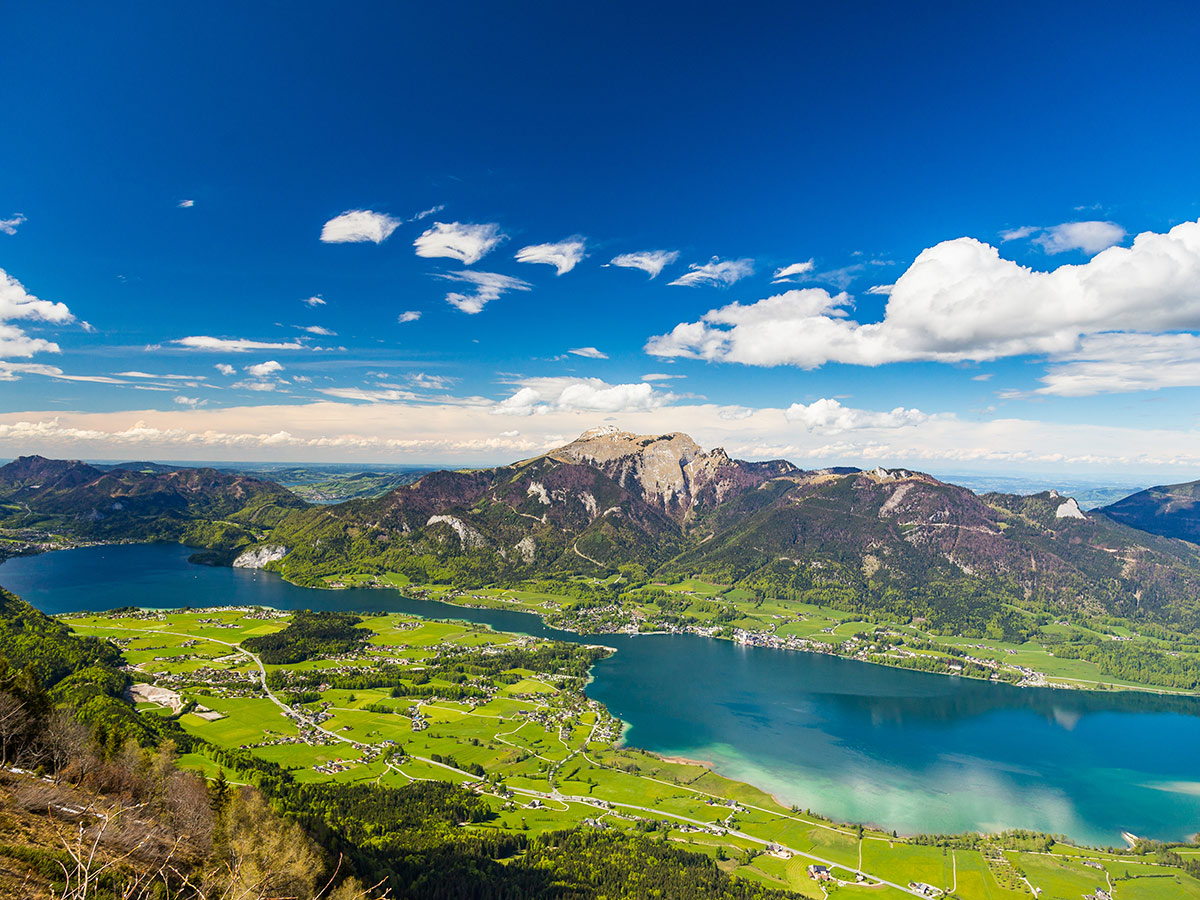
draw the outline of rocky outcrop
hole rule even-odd
[[[435,515],[430,517],[426,523],[426,527],[441,524],[448,525],[458,537],[464,549],[476,549],[486,545],[487,541],[479,532],[455,516],[443,515]]]
[[[256,569],[264,568],[267,564],[281,560],[287,555],[288,549],[281,545],[264,545],[243,552],[233,561],[233,567],[237,568]]]
[[[1055,515],[1057,519],[1069,518],[1074,519],[1085,519],[1086,517],[1078,505],[1077,501],[1073,498],[1069,498],[1057,508]]]

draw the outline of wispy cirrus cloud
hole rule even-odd
[[[772,283],[779,283],[797,280],[797,276],[805,275],[811,273],[814,268],[814,259],[809,260],[792,264],[778,269],[774,272]]]
[[[1021,226],[1015,228],[1004,230],[1000,232],[1001,241],[1006,242],[1024,239],[1039,232],[1041,229],[1037,226]]]
[[[207,376],[199,375],[167,374],[156,374],[133,370],[115,373],[117,377],[143,379],[174,381],[201,381],[206,380]]]
[[[303,350],[314,349],[298,341],[268,342],[245,339],[230,339],[207,336],[189,336],[178,339],[174,339],[169,342],[185,349],[206,352],[244,352],[262,350]]]
[[[1108,221],[1089,220],[1063,223],[1051,226],[1023,226],[1002,231],[1000,235],[1002,242],[1031,238],[1033,243],[1041,247],[1046,253],[1051,255],[1076,250],[1093,255],[1122,242],[1127,235],[1125,229],[1116,223]]]
[[[419,212],[410,217],[407,221],[410,223],[416,222],[424,219],[441,211],[445,208],[445,204],[439,204]]]
[[[372,242],[378,244],[386,240],[402,222],[390,215],[369,210],[356,209],[346,211],[326,222],[321,230],[320,241],[328,243]]]
[[[479,314],[486,304],[499,298],[502,294],[512,291],[530,291],[532,286],[528,283],[514,277],[496,273],[465,270],[460,272],[438,273],[435,277],[446,280],[463,283],[473,286],[474,290],[470,293],[452,292],[446,295],[446,301],[459,310],[468,314]]]
[[[1126,236],[1126,230],[1115,223],[1102,221],[1084,221],[1059,224],[1046,229],[1037,237],[1033,238],[1033,242],[1041,246],[1046,253],[1053,254],[1076,250],[1091,254],[1098,253],[1123,241]]]
[[[666,266],[675,263],[679,257],[679,251],[654,250],[622,254],[615,257],[610,261],[609,265],[618,267],[639,269],[648,273],[651,279],[657,277]]]
[[[129,384],[129,382],[108,376],[75,375],[67,374],[59,367],[45,364],[16,362],[0,359],[0,381],[13,381],[18,380],[25,375],[36,375],[53,378],[59,380],[103,383],[108,384]]]
[[[419,399],[415,392],[394,388],[319,388],[318,392],[328,396],[343,400],[362,401],[372,403],[382,403],[408,401],[413,401]]]
[[[1102,394],[1160,390],[1166,388],[1200,386],[1200,335],[1185,333],[1153,334],[1122,333],[1102,333],[1083,338],[1077,350],[1055,357],[1040,380],[1042,384],[1033,394],[1066,397],[1080,397]]]
[[[417,256],[428,258],[448,258],[455,259],[466,265],[472,265],[489,253],[500,243],[507,238],[496,223],[472,224],[435,222],[433,226],[421,234],[414,242]]]
[[[571,354],[582,357],[600,360],[608,360],[609,356],[596,348],[590,346],[588,347],[574,348],[567,351]]]
[[[585,242],[583,238],[576,236],[560,242],[532,245],[521,248],[514,256],[517,261],[523,263],[543,264],[555,266],[557,276],[570,272],[585,256]]]
[[[689,264],[690,271],[668,283],[672,286],[683,286],[694,287],[703,285],[720,286],[729,286],[754,273],[753,260],[748,258],[732,260],[721,260],[714,255],[708,264]]]
[[[319,295],[314,295],[303,299],[301,302],[310,307],[313,308],[326,305],[326,301]]]
[[[309,326],[297,326],[308,333],[320,336],[337,336],[337,332],[331,330],[323,326],[315,325],[311,325]]]
[[[190,208],[194,207],[194,200],[190,199],[180,200],[177,204],[177,208]]]
[[[278,387],[278,383],[274,381],[262,380],[245,380],[234,383],[231,387],[235,389],[240,389],[258,392],[274,392]]]
[[[22,214],[16,214],[6,219],[0,219],[0,233],[11,235],[15,235],[19,226],[26,222],[27,218]]]

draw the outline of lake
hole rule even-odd
[[[13,559],[0,565],[0,584],[49,614],[125,606],[160,607],[235,605],[395,612],[484,623],[497,629],[613,647],[617,652],[596,665],[587,692],[627,723],[626,743],[658,753],[710,761],[722,774],[763,787],[785,802],[842,820],[876,824],[905,833],[1030,828],[1100,845],[1121,844],[1121,831],[1162,839],[1181,839],[1200,830],[1200,700],[1147,694],[1029,689],[883,667],[822,655],[748,647],[689,635],[580,635],[548,628],[536,616],[512,611],[471,609],[402,597],[397,591],[370,589],[323,591],[294,586],[270,573],[190,565],[186,548],[168,543],[87,548]]]

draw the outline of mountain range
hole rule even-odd
[[[33,531],[85,539],[182,540],[202,546],[225,546],[254,541],[278,522],[286,512],[307,506],[288,490],[271,482],[207,468],[180,468],[143,462],[101,467],[74,460],[54,460],[27,455],[0,468],[0,527],[28,532]]]
[[[1149,618],[1192,629],[1200,622],[1200,546],[1140,531],[1104,514],[1084,514],[1073,500],[1050,491],[1028,496],[974,493],[921,473],[898,469],[801,469],[783,460],[755,462],[736,461],[719,449],[706,452],[685,434],[637,435],[603,427],[536,458],[492,469],[434,473],[378,498],[288,513],[267,539],[281,557],[270,565],[299,583],[320,584],[343,573],[402,572],[415,581],[478,585],[560,575],[624,575],[630,582],[700,576],[770,596],[926,618],[945,629],[1018,635],[1024,610]]]
[[[161,470],[132,466],[105,472],[83,463],[25,457],[0,469],[0,525],[50,525],[87,538],[170,538],[213,549],[208,561],[267,566],[298,583],[324,586],[344,575],[403,573],[415,582],[473,586],[620,574],[627,585],[696,576],[768,596],[924,619],[937,630],[1015,638],[1058,615],[1121,616],[1192,630],[1200,626],[1200,547],[1184,538],[1198,536],[1195,485],[1149,490],[1086,515],[1072,499],[1051,491],[1030,495],[978,494],[916,471],[846,467],[804,470],[786,461],[750,462],[732,459],[721,449],[706,451],[685,434],[636,435],[605,426],[538,457],[490,469],[433,472],[381,496],[322,506],[310,505],[274,483],[208,469]]]

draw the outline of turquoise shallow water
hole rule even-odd
[[[475,610],[410,599],[386,590],[317,591],[293,586],[268,573],[189,565],[185,547],[162,544],[89,548],[10,560],[0,566],[0,584],[49,613],[134,606],[163,607],[260,604],[280,608],[341,608],[398,612],[487,623],[498,629],[613,646],[618,652],[596,665],[588,692],[628,723],[626,742],[660,753],[711,761],[721,773],[767,788],[783,801],[843,820],[873,823],[904,833],[1026,827],[1105,845],[1120,843],[1120,831],[1173,840],[1200,831],[1200,700],[1130,694],[1032,690],[887,668],[819,655],[747,647],[691,636],[578,635],[547,628],[533,615],[501,610]]]

